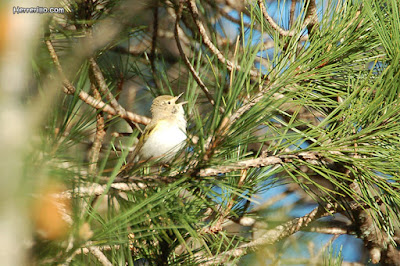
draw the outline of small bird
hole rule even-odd
[[[186,138],[186,127],[187,123],[185,119],[185,113],[182,105],[188,102],[175,103],[183,93],[181,94],[175,97],[168,95],[159,96],[154,99],[151,107],[152,119],[145,129],[128,162],[136,162],[140,160],[147,160],[151,158],[157,159],[162,163],[167,163],[172,160],[177,153],[184,145]]]

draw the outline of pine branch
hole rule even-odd
[[[177,46],[182,59],[183,59],[188,68],[192,74],[197,83],[200,87],[207,98],[212,105],[215,105],[215,102],[213,98],[210,93],[209,89],[207,87],[196,72],[194,68],[185,54],[182,47],[180,39],[179,33],[184,31],[179,27],[179,22],[181,15],[181,13],[183,8],[183,4],[180,0],[178,11],[175,15],[175,29],[174,33]]]
[[[47,147],[40,150],[40,158],[54,157],[49,165],[49,178],[61,177],[73,185],[53,197],[69,200],[77,204],[74,209],[80,214],[72,220],[71,213],[59,206],[74,233],[79,227],[81,214],[100,229],[93,236],[93,243],[87,242],[74,252],[78,245],[72,237],[51,250],[37,256],[38,262],[55,254],[72,254],[65,263],[79,264],[88,258],[75,255],[81,252],[100,264],[109,265],[145,257],[151,262],[180,262],[188,260],[203,261],[207,264],[217,264],[240,258],[265,246],[273,245],[299,231],[335,234],[332,240],[339,235],[356,233],[369,250],[372,262],[395,263],[399,253],[393,247],[393,229],[398,227],[399,178],[398,171],[399,126],[398,103],[399,63],[394,47],[398,47],[400,23],[394,19],[398,5],[395,0],[382,5],[365,2],[362,8],[350,1],[329,2],[327,10],[321,10],[322,19],[318,20],[315,0],[307,0],[297,11],[295,0],[287,7],[289,29],[285,30],[268,14],[265,1],[250,3],[234,0],[203,3],[195,0],[155,1],[145,8],[139,19],[132,24],[119,21],[118,14],[104,2],[74,2],[74,24],[56,17],[51,23],[49,37],[57,38],[61,48],[70,47],[77,60],[63,69],[51,40],[46,41],[47,48],[63,86],[64,94],[76,94],[52,110],[43,139],[54,153],[47,152]],[[149,118],[126,111],[110,89],[105,73],[94,56],[98,48],[114,70],[123,61],[127,76],[125,85],[136,84],[124,92],[134,91],[138,102],[148,89],[154,95],[185,91],[188,96],[188,136],[194,136],[187,153],[159,171],[150,163],[137,166],[129,177],[97,177],[94,184],[88,182],[96,173],[96,166],[112,169],[114,175],[123,162],[117,148],[127,145],[122,137],[117,145],[104,138],[104,115],[111,120],[106,126],[113,126],[112,116],[120,117],[128,122],[149,123]],[[296,207],[303,203],[322,204],[307,215],[279,225],[271,229],[260,214],[271,210],[270,205],[295,193],[301,195],[301,200],[289,206]],[[251,200],[278,183],[275,174],[284,180],[286,190],[258,207],[249,208]],[[267,233],[256,240],[229,231],[228,223],[234,223]],[[85,205],[89,197],[105,196],[109,199],[107,212]],[[112,245],[113,241],[125,241],[130,230],[138,248],[132,253]],[[76,156],[83,138],[93,131],[96,122],[96,131],[89,154],[85,151]],[[75,71],[85,57],[89,59],[91,94],[77,89],[86,86],[88,71]],[[339,212],[354,223],[320,222],[318,218]],[[120,53],[126,42],[139,43],[132,54],[144,56],[146,60]],[[222,33],[241,28],[235,46]],[[242,21],[227,13],[227,7],[248,16],[252,21]],[[96,118],[78,108],[82,101],[98,112]],[[264,26],[278,41],[251,31]],[[91,39],[87,32],[95,34],[99,26],[106,35]],[[189,58],[188,49],[199,51],[197,61]],[[38,63],[37,71],[40,75],[52,73]],[[234,48],[233,58],[241,58],[240,64],[229,59],[230,48]],[[311,259],[320,259],[323,249],[318,254],[310,251]],[[185,86],[185,69],[189,69],[189,86]],[[191,36],[181,28],[182,22],[192,31]],[[174,32],[162,28],[174,22]],[[122,5],[115,9],[130,10],[137,8]],[[261,60],[260,72],[256,74],[257,58]],[[78,75],[76,84],[70,81],[72,74]],[[199,86],[205,97],[197,98]],[[271,261],[281,263],[281,258],[277,255]],[[99,239],[104,246],[92,247]],[[216,102],[226,109],[215,110]],[[80,45],[67,46],[76,39]],[[295,14],[298,10],[301,15],[295,23]],[[184,72],[178,62],[184,61]],[[123,150],[123,158],[131,146]],[[269,50],[262,44],[269,41]],[[150,49],[150,61],[145,52]],[[209,83],[204,77],[214,77]],[[111,135],[126,136],[123,132]],[[202,56],[205,47],[207,59]],[[260,51],[256,42],[265,49]],[[178,245],[183,251],[174,250]],[[307,28],[308,35],[302,35]],[[193,78],[198,86],[193,86]]]
[[[89,184],[91,185],[78,187],[76,189],[65,191],[61,193],[53,195],[57,200],[58,198],[65,199],[70,199],[78,197],[87,197],[98,196],[102,195],[108,191],[108,185],[93,184]],[[127,191],[139,191],[144,189],[148,187],[148,186],[142,183],[112,183],[111,188],[120,192]]]
[[[102,265],[107,266],[112,266],[115,265],[111,263],[107,258],[101,251],[98,247],[94,246],[90,246],[92,247],[88,247],[88,249],[98,260]]]
[[[281,36],[285,36],[292,37],[299,33],[298,32],[294,30],[292,30],[288,31],[281,28],[273,19],[268,13],[265,6],[265,1],[263,0],[258,0],[258,3],[264,17],[273,29],[277,31],[280,35]],[[315,15],[312,11],[307,11],[307,14],[304,22],[302,27],[308,26],[308,25],[311,21],[311,17]],[[300,37],[299,41],[307,41],[308,39],[308,35]]]
[[[105,129],[105,123],[104,119],[103,114],[104,113],[100,112],[96,115],[96,130],[95,137],[93,143],[93,144],[89,153],[89,174],[90,174],[94,175],[97,171],[97,165],[99,157],[100,150],[101,150],[106,132]],[[94,96],[96,100],[101,100],[101,96],[96,87],[92,84],[91,85]]]
[[[215,176],[239,170],[243,170],[253,168],[258,168],[268,166],[276,165],[280,165],[285,163],[289,163],[293,161],[293,159],[301,160],[305,160],[311,164],[321,164],[319,163],[327,164],[331,163],[319,154],[312,152],[302,152],[298,154],[275,156],[262,157],[258,158],[239,161],[234,163],[230,165],[214,167],[215,168],[209,168],[201,169],[198,175],[202,177],[211,176]]]
[[[102,94],[106,96],[106,98],[110,103],[113,109],[116,110],[118,116],[123,117],[121,118],[127,117],[127,111],[121,106],[113,95],[108,88],[108,86],[100,69],[100,68],[97,63],[93,57],[89,57],[89,62],[91,66],[92,71],[98,86]],[[125,119],[128,123],[132,129],[137,128],[141,130],[139,126],[135,122],[128,119]]]
[[[189,9],[191,13],[196,25],[199,32],[202,37],[203,42],[209,49],[218,59],[222,64],[226,65],[229,70],[229,71],[233,71],[234,69],[239,71],[242,69],[240,65],[237,65],[233,63],[229,60],[225,58],[225,57],[221,52],[212,42],[209,38],[208,36],[205,28],[201,22],[199,17],[199,13],[196,4],[194,0],[187,0],[188,2]],[[260,73],[259,72],[254,70],[250,70],[249,74],[253,77],[256,78],[260,77]]]
[[[101,246],[93,245],[93,241],[89,241],[83,245],[79,248],[78,248],[68,257],[63,265],[69,265],[70,263],[76,255],[82,254],[87,255],[91,253],[92,254],[103,264],[101,265],[113,265],[107,258],[102,251],[120,250],[118,249],[122,248],[118,245],[112,245],[114,246],[108,245]]]
[[[240,257],[246,254],[257,250],[266,245],[270,245],[275,243],[280,240],[300,230],[308,225],[313,221],[322,217],[330,215],[333,210],[337,207],[334,205],[328,205],[326,206],[321,206],[317,207],[312,211],[303,217],[297,218],[278,226],[273,229],[268,230],[263,236],[248,243],[241,245],[230,251],[221,254],[208,260],[208,261],[202,265],[213,265],[226,262],[233,258]]]
[[[98,109],[112,115],[118,115],[118,111],[111,106],[107,104],[100,100],[94,98],[84,91],[80,91],[78,95],[81,100],[96,109]],[[59,62],[58,57],[50,40],[46,40],[46,44],[53,61],[56,66],[60,76],[63,78],[63,82],[65,87],[64,92],[67,94],[74,94],[76,91],[75,87],[72,84],[66,77]],[[130,121],[141,124],[147,125],[150,121],[150,119],[144,116],[142,116],[126,111],[119,114],[122,118],[130,122]]]

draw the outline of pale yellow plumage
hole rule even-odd
[[[146,160],[154,158],[163,163],[169,162],[183,146],[186,139],[186,122],[182,105],[186,102],[176,103],[181,95],[175,97],[167,95],[163,95],[154,99],[151,107],[152,119],[150,123],[146,127],[136,146],[134,151],[131,156],[129,156],[128,162],[130,165],[140,160]],[[123,171],[125,172],[130,168],[127,164]]]

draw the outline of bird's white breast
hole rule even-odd
[[[179,127],[179,124],[170,123],[166,121],[159,121],[158,125],[153,130],[152,134],[148,138],[139,152],[139,156],[141,160],[146,160],[153,157],[165,162],[173,158],[178,151],[182,148],[186,139],[186,133],[185,127]]]

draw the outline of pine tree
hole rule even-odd
[[[61,2],[64,13],[44,15],[38,38],[17,49],[36,52],[29,58],[1,67],[2,80],[18,69],[26,69],[27,61],[31,70],[20,75],[26,83],[10,82],[9,89],[2,91],[4,106],[16,114],[3,121],[8,124],[13,120],[18,127],[7,127],[8,137],[0,139],[5,150],[3,174],[9,177],[5,183],[3,198],[13,197],[12,212],[4,212],[10,225],[18,215],[28,222],[14,225],[9,232],[18,232],[22,240],[13,247],[28,264],[142,265],[189,264],[214,265],[232,263],[247,265],[304,264],[341,265],[349,260],[396,265],[400,262],[399,244],[400,102],[400,26],[398,1],[303,0],[281,1],[265,1],[155,0],[151,1],[70,0]],[[189,136],[185,146],[171,163],[160,165],[156,159],[137,163],[124,176],[120,173],[148,121],[151,100],[158,95],[174,95],[183,94]],[[0,54],[13,58],[6,50],[10,45],[5,38],[0,44]],[[351,256],[337,248],[341,243],[356,254]],[[358,244],[345,244],[356,239]]]

